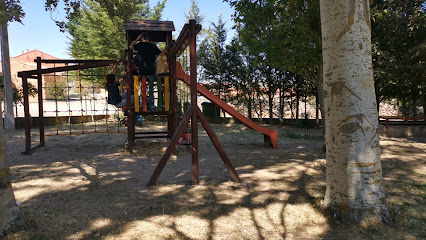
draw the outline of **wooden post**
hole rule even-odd
[[[190,86],[191,92],[191,102],[192,114],[191,121],[192,143],[192,184],[199,184],[199,174],[198,151],[198,132],[197,101],[197,87],[196,56],[196,21],[192,18],[189,22],[189,36],[190,58],[190,66],[191,88]]]
[[[24,104],[25,122],[24,120],[25,132],[25,154],[31,154],[31,116],[29,110],[28,83],[27,79],[27,75],[23,75],[22,78],[23,92]]]
[[[178,125],[178,117],[177,108],[178,110],[177,101],[177,94],[176,73],[176,54],[174,54],[169,57],[169,64],[171,77],[170,80],[170,85],[171,95],[170,104],[172,112],[170,118],[170,123],[171,121],[170,128],[170,135],[174,134]],[[172,41],[173,44],[175,44],[175,41]]]
[[[133,82],[132,73],[132,69],[133,51],[129,49],[127,51],[127,61],[128,59],[126,66],[126,85],[127,97],[126,101],[127,109],[127,114],[128,136],[128,145],[127,145],[129,152],[133,151],[134,140],[135,134],[135,127],[134,110],[132,110],[131,97],[133,94],[132,90],[133,90],[132,84]],[[132,42],[130,34],[128,34],[127,37],[128,42],[128,46],[130,46],[131,42]]]
[[[183,133],[191,117],[192,112],[193,112],[191,107],[186,113],[177,129],[172,138],[165,152],[160,160],[149,181],[146,186],[151,186],[156,185],[158,179],[167,162],[174,150],[177,144],[179,139]]]
[[[43,91],[42,80],[42,76],[39,72],[37,75],[38,87],[38,95],[39,115],[39,122],[40,142],[40,146],[43,147],[45,146],[44,122],[43,99]],[[41,70],[41,57],[37,57],[37,70]]]

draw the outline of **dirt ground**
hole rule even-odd
[[[258,239],[407,239],[426,238],[425,228],[426,224],[426,137],[414,138],[382,138],[382,164],[388,204],[390,213],[395,222],[395,226],[355,226],[339,223],[322,207],[325,188],[325,155],[321,151],[322,141],[319,130],[305,130],[273,126],[279,133],[279,142],[277,151],[263,145],[263,136],[238,124],[212,124],[213,128],[244,183],[236,184],[232,182],[225,167],[206,134],[200,125],[200,185],[191,186],[191,154],[184,145],[175,150],[159,179],[159,186],[145,187],[168,142],[163,139],[137,140],[134,153],[130,154],[125,151],[126,134],[93,134],[46,137],[46,147],[37,150],[31,155],[21,155],[24,148],[24,134],[23,130],[7,131],[7,155],[12,174],[14,191],[28,227],[25,231],[10,235],[7,239]],[[163,125],[147,121],[141,130],[163,129]],[[32,137],[37,140],[37,132]]]

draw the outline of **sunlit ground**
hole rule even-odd
[[[137,141],[133,156],[125,151],[126,134],[96,134],[47,137],[45,148],[39,149],[30,156],[20,155],[24,145],[23,131],[7,132],[8,159],[13,175],[13,188],[28,227],[26,231],[10,235],[7,239],[320,239],[413,239],[426,236],[424,228],[426,224],[425,198],[426,194],[426,146],[425,139],[390,138],[382,139],[382,163],[390,213],[395,222],[395,226],[353,226],[337,222],[322,206],[325,188],[325,156],[321,151],[322,144],[319,130],[307,130],[276,127],[280,135],[278,151],[263,146],[263,136],[240,125],[227,125],[211,124],[244,183],[240,184],[233,183],[225,167],[206,134],[200,125],[200,185],[191,187],[191,155],[185,146],[180,146],[174,152],[160,177],[158,186],[149,188],[145,186],[168,143],[165,139]],[[164,130],[164,124],[146,122],[142,130]]]

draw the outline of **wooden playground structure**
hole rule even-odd
[[[133,51],[126,49],[126,59],[119,62],[125,65],[124,77],[126,82],[127,100],[127,107],[123,110],[127,118],[127,148],[131,153],[136,139],[151,138],[166,138],[171,139],[169,144],[152,175],[147,185],[151,186],[156,184],[159,177],[168,160],[182,137],[185,136],[191,145],[192,165],[192,183],[197,185],[199,181],[198,166],[198,122],[200,122],[207,133],[229,172],[234,182],[240,182],[240,178],[231,163],[228,156],[222,146],[213,130],[199,108],[197,102],[197,93],[203,95],[213,103],[250,128],[263,134],[265,144],[277,148],[278,135],[276,131],[259,126],[211,93],[197,82],[196,37],[202,26],[191,20],[184,25],[177,40],[172,40],[173,21],[126,20],[124,24],[128,46],[143,32],[147,32],[153,42],[166,42],[169,74],[154,76],[133,76]],[[37,70],[19,72],[18,76],[22,78],[24,98],[25,126],[26,143],[24,154],[31,154],[34,149],[45,146],[45,128],[43,118],[43,97],[42,75],[59,72],[98,68],[115,65],[118,60],[46,60],[36,59],[37,65]],[[31,147],[31,117],[29,109],[28,78],[37,78],[40,142],[37,146]],[[167,116],[167,132],[136,132],[135,118],[146,115]],[[179,80],[190,87],[190,104],[183,117],[179,117],[178,109],[183,107],[178,106],[177,84]],[[189,46],[189,74],[186,74],[177,59]],[[48,63],[63,63],[67,66],[41,69],[41,62]],[[131,95],[136,99],[135,104],[131,106]]]

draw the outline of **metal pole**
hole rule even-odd
[[[4,90],[4,101],[5,105],[4,110],[4,125],[5,129],[15,129],[15,122],[13,108],[13,93],[11,77],[10,63],[9,48],[8,38],[7,23],[1,25],[1,42],[2,58],[2,62]]]
[[[189,27],[190,64],[191,89],[191,102],[192,114],[191,118],[192,146],[192,184],[199,184],[199,173],[198,150],[198,128],[197,105],[197,86],[196,47],[196,22],[193,18],[189,21],[190,29]]]

